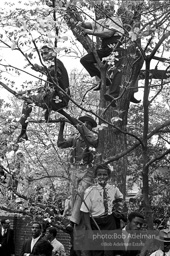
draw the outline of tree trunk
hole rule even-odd
[[[104,68],[105,67],[101,67],[101,72],[102,88],[100,94],[100,115],[102,119],[104,119],[110,123],[112,123],[111,119],[115,118],[119,119],[114,123],[114,126],[109,125],[107,129],[103,129],[103,130],[99,132],[99,145],[97,154],[101,157],[99,157],[100,162],[107,161],[109,157],[113,156],[127,149],[126,127],[127,123],[127,117],[129,105],[129,100],[134,90],[134,86],[138,77],[141,68],[143,64],[143,59],[141,56],[139,51],[136,51],[136,45],[132,44],[126,51],[122,50],[120,53],[123,59],[122,62],[123,66],[122,67],[121,75],[115,77],[114,84],[121,84],[123,89],[119,90],[122,95],[118,102],[116,110],[109,106],[107,110],[108,102],[104,101],[105,86],[106,72]],[[89,37],[81,37],[80,32],[76,28],[77,21],[82,19],[78,14],[77,9],[72,8],[67,10],[67,15],[68,15],[66,19],[67,23],[72,30],[74,34],[78,41],[82,43],[83,47],[89,52],[91,50]],[[126,194],[126,184],[127,162],[127,156],[126,156],[113,163],[114,170],[112,176],[119,186],[125,197]],[[137,55],[137,58],[134,59],[131,55],[132,51],[134,55],[134,48]],[[99,122],[102,123],[102,121]]]

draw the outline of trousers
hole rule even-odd
[[[71,215],[70,220],[71,221],[79,225],[81,216],[80,215],[80,208],[82,203],[85,190],[91,185],[92,185],[93,181],[94,174],[93,167],[85,166],[81,166],[75,166],[71,176],[72,186],[72,211]]]

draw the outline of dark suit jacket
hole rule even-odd
[[[32,253],[31,250],[31,244],[32,238],[29,239],[25,241],[22,247],[20,254],[20,256],[24,256],[24,253],[30,253],[30,255],[36,255],[34,254],[36,245],[40,240],[44,239],[44,238],[42,235],[35,244],[32,250]]]
[[[122,255],[125,256],[137,256],[139,255],[141,250],[143,246],[144,240],[142,241],[140,237],[141,236],[138,237],[139,234],[140,235],[140,231],[137,231],[136,234],[133,232],[129,233],[130,237],[130,240],[129,238],[127,249],[126,247],[126,250],[124,246],[124,251]],[[124,241],[123,242],[124,244]]]
[[[0,245],[1,243],[0,252],[0,256],[11,256],[11,254],[15,254],[14,236],[14,231],[12,229],[8,229],[6,234],[3,236],[1,235],[2,233],[2,229],[0,228]]]

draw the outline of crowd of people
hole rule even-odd
[[[43,232],[42,225],[40,222],[36,221],[29,224],[33,226],[31,226],[31,230],[32,236],[26,240],[24,242],[18,256],[66,256],[64,245],[56,239],[57,234],[57,230],[55,227],[49,226],[46,230],[44,234]],[[15,235],[13,229],[10,228],[10,220],[6,218],[5,218],[1,220],[0,237],[0,255],[3,256],[13,256],[17,255],[15,253],[17,245],[15,243]]]
[[[78,256],[155,256],[170,256],[170,230],[169,228],[154,226],[154,230],[147,230],[146,225],[146,221],[143,215],[139,212],[131,212],[118,229],[115,223],[114,215],[111,213],[110,202],[117,194],[121,199],[121,193],[118,188],[112,187],[108,184],[105,185],[110,193],[110,195],[107,208],[102,198],[104,193],[101,189],[106,181],[108,173],[108,170],[102,169],[104,170],[98,169],[97,174],[100,180],[99,184],[89,188],[86,191],[86,196],[87,200],[82,203],[81,210],[85,215],[85,225],[87,228],[83,237],[81,232],[75,231],[70,234],[72,246],[69,253],[67,255],[64,245],[56,239],[57,229],[53,226],[48,225],[44,234],[41,223],[37,221],[30,223],[32,236],[24,241],[20,250],[19,254],[15,254],[17,244],[15,244],[15,233],[10,227],[10,220],[6,218],[1,220],[0,237],[0,255],[3,256]],[[90,216],[88,209],[93,209]],[[96,200],[94,199],[94,195],[96,195]],[[104,178],[102,182],[102,174]],[[102,211],[104,215],[101,215]],[[76,233],[76,239],[74,237]],[[107,215],[106,210],[109,214]],[[97,188],[98,185],[99,191]]]

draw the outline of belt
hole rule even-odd
[[[106,215],[102,215],[93,217],[95,219],[100,219],[105,218],[111,215],[106,214],[108,215],[104,214]]]

